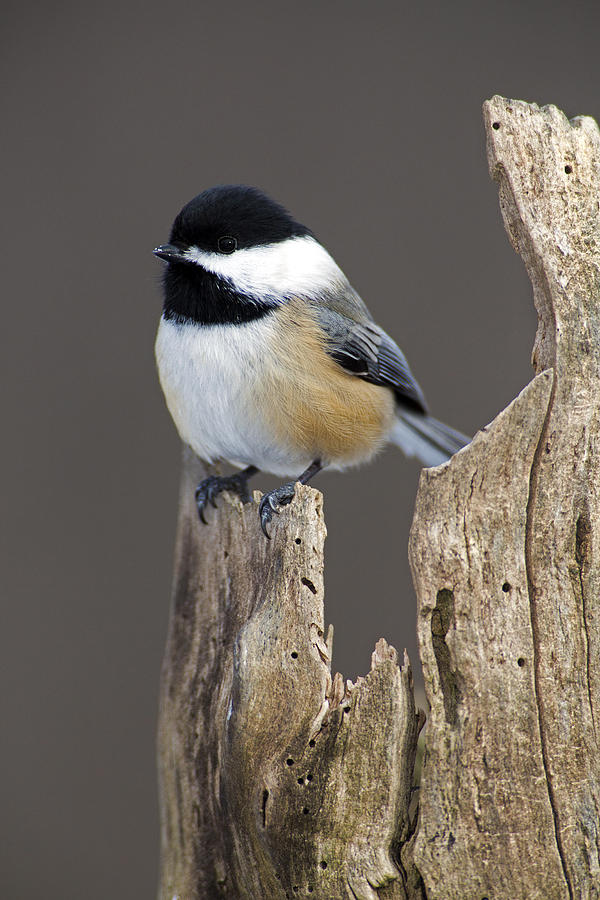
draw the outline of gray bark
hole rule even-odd
[[[377,643],[370,672],[353,684],[330,672],[332,630],[326,633],[323,610],[323,518],[320,493],[298,486],[295,502],[276,519],[271,543],[260,532],[256,506],[224,495],[208,526],[200,526],[194,504],[194,486],[206,472],[188,451],[184,459],[176,553],[173,605],[162,676],[159,730],[161,825],[161,900],[208,898],[383,898],[481,900],[600,897],[600,776],[596,729],[600,713],[600,434],[600,132],[589,117],[568,121],[559,110],[495,97],[484,105],[490,172],[498,184],[505,227],[531,278],[539,321],[533,357],[537,376],[505,410],[446,465],[422,472],[409,548],[418,602],[418,634],[430,711],[416,829],[413,768],[421,719],[415,711],[410,666],[383,640]]]
[[[410,556],[418,598],[418,632],[430,710],[415,860],[430,898],[597,898],[600,888],[599,833],[600,794],[596,727],[599,700],[600,582],[600,458],[598,454],[600,390],[600,133],[592,118],[566,119],[558,109],[494,98],[484,105],[490,172],[498,184],[505,227],[531,278],[539,321],[533,357],[537,378],[447,466],[422,472],[410,543]]]
[[[199,525],[193,489],[205,471],[189,452],[185,454],[176,549],[174,600],[162,678],[159,735],[162,857],[160,898],[280,898],[312,895],[316,898],[402,898],[406,896],[397,857],[408,830],[408,812],[417,735],[421,723],[415,712],[410,667],[406,656],[400,669],[395,651],[382,640],[376,646],[370,672],[354,684],[330,673],[332,629],[326,638],[323,611],[323,548],[325,533],[320,493],[299,485],[293,506],[276,519],[271,543],[264,538],[259,526],[256,503],[244,506],[235,498],[223,495],[208,527]]]

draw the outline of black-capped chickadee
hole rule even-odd
[[[244,502],[250,500],[247,480],[260,470],[306,483],[324,467],[339,469],[368,460],[388,441],[430,466],[440,464],[470,439],[429,416],[423,395],[399,347],[373,320],[368,310],[337,264],[308,228],[298,223],[285,209],[254,187],[230,185],[208,189],[189,202],[174,219],[169,242],[153,250],[167,264],[164,276],[164,305],[156,342],[158,371],[166,402],[182,440],[204,461],[226,460],[243,471],[231,476],[206,478],[195,491],[198,509],[203,522],[206,505],[224,490],[237,492]],[[265,535],[274,513],[294,498],[294,480],[264,495],[258,511]]]

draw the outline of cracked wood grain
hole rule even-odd
[[[395,650],[382,640],[376,645],[370,672],[354,684],[331,672],[332,631],[325,635],[323,604],[323,548],[325,533],[320,492],[299,485],[294,503],[277,518],[271,543],[260,532],[256,502],[244,506],[236,499],[223,494],[208,526],[200,525],[194,503],[194,487],[204,473],[200,463],[186,450],[184,461],[176,551],[173,605],[162,676],[159,727],[159,761],[161,818],[161,900],[208,898],[343,898],[399,900],[407,896],[407,872],[399,857],[410,831],[409,810],[417,736],[422,722],[415,712],[410,666],[406,655],[400,668]]]
[[[600,896],[600,760],[596,729],[600,682],[600,422],[600,133],[592,118],[567,119],[558,109],[495,97],[484,105],[490,172],[498,184],[501,209],[509,239],[523,259],[531,280],[539,323],[532,357],[537,376],[511,405],[445,466],[422,472],[410,542],[410,555],[419,605],[419,640],[431,712],[427,735],[418,832],[411,845],[428,898],[592,898]]]

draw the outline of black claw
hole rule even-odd
[[[208,524],[205,515],[205,511],[207,503],[209,500],[210,478],[203,481],[198,487],[195,492],[195,498],[200,519],[204,524]]]
[[[273,515],[273,510],[268,501],[268,494],[261,499],[259,510],[259,515],[261,528],[266,538],[270,540],[271,536],[268,531],[267,527],[270,523]]]
[[[270,521],[270,516],[266,518],[261,515],[261,529],[268,540],[271,540],[271,536],[267,530],[267,526]]]
[[[195,492],[195,498],[200,519],[204,524],[208,524],[205,513],[208,502],[216,509],[217,505],[216,500],[217,496],[224,491],[235,493],[239,496],[243,503],[252,502],[248,486],[248,480],[249,474],[244,471],[232,476],[210,476],[202,481],[198,486]]]
[[[270,524],[274,514],[278,514],[282,507],[292,502],[295,495],[295,482],[289,482],[276,489],[264,494],[259,505],[259,514],[262,531],[268,539],[272,539],[266,527]]]

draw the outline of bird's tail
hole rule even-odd
[[[415,456],[427,467],[436,466],[445,461],[457,451],[470,442],[470,438],[428,415],[401,409],[391,434],[391,440],[409,457]]]

